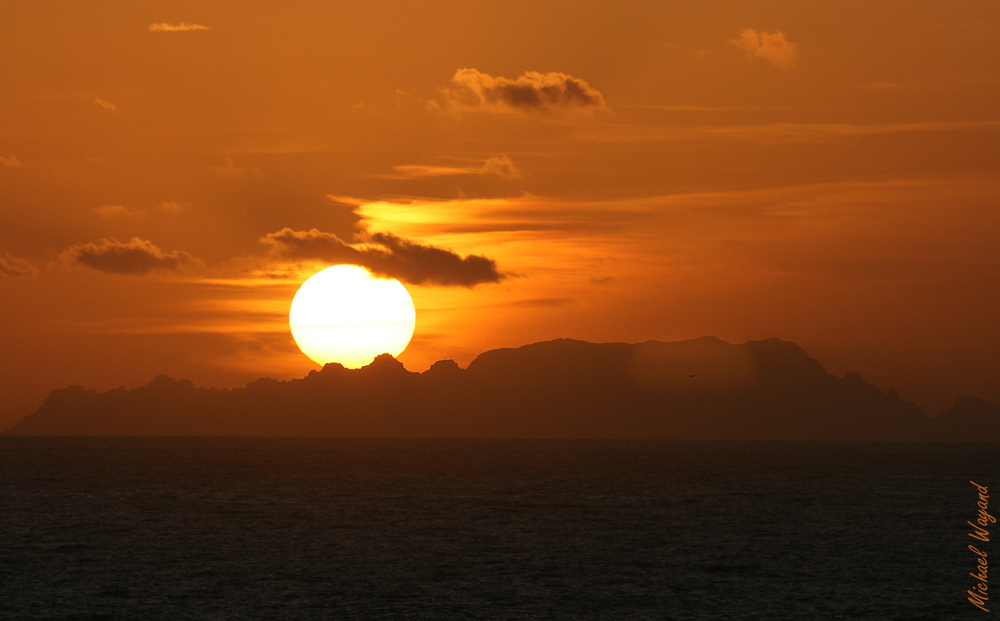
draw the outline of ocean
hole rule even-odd
[[[968,536],[978,515],[978,491],[969,481],[1000,490],[999,446],[966,444],[781,443],[628,441],[1,437],[0,452],[0,619],[587,619],[602,620],[843,619],[982,619],[997,615],[992,594],[983,612],[967,600],[979,557],[968,548],[975,543],[1000,577],[1000,551],[991,522],[987,543]]]

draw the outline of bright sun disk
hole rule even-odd
[[[357,368],[369,364],[378,354],[387,353],[397,356],[405,349],[411,338],[415,327],[415,310],[412,299],[405,288],[398,280],[373,277],[365,268],[351,265],[336,265],[316,273],[302,284],[293,299],[289,315],[290,328],[294,339],[303,353],[319,364],[337,362],[349,368]]]

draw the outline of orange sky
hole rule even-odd
[[[0,427],[36,408],[49,389],[77,383],[99,389],[144,384],[161,372],[211,386],[233,386],[261,376],[296,377],[316,366],[296,349],[287,328],[287,311],[298,283],[332,257],[375,250],[405,269],[417,310],[416,336],[400,360],[417,372],[443,357],[465,364],[483,350],[561,337],[601,341],[675,340],[711,334],[735,342],[774,336],[797,342],[838,375],[851,370],[938,413],[964,392],[1000,403],[1000,252],[1000,108],[1000,19],[995,2],[557,2],[114,2],[62,3],[9,0],[0,8],[0,348]],[[416,246],[440,249],[435,262],[406,254]]]

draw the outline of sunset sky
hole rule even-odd
[[[288,310],[298,285],[323,266],[353,261],[403,280],[417,307],[415,337],[400,358],[412,372],[449,357],[464,366],[484,350],[564,337],[600,342],[668,341],[712,335],[733,342],[772,337],[795,341],[838,376],[852,370],[937,414],[966,392],[1000,403],[1000,13],[995,0],[835,2],[341,2],[60,2],[5,0],[0,5],[0,424],[7,427],[39,405],[50,389],[76,384],[101,390],[142,385],[161,372],[205,386],[236,386],[258,377],[299,378],[318,366],[299,351],[289,333]]]

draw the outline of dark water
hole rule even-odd
[[[998,446],[960,445],[413,440],[0,438],[0,618],[9,619],[981,619],[997,615],[975,609],[966,599],[976,564],[965,522],[976,517],[977,492],[968,479],[1000,489]],[[980,544],[1000,578],[1000,544]]]

